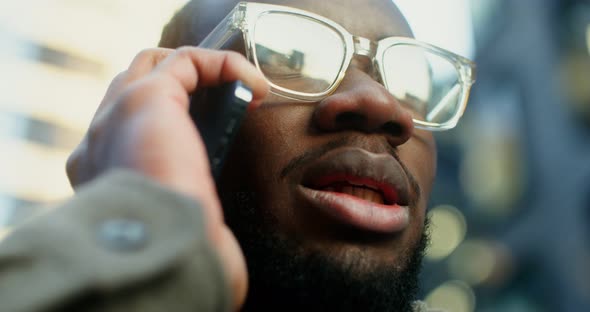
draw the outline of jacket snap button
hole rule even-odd
[[[107,248],[119,251],[134,251],[143,248],[147,243],[147,232],[145,224],[137,220],[123,219],[115,219],[104,221],[99,228],[99,239]]]

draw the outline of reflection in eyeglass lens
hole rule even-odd
[[[257,22],[254,33],[256,52],[256,59],[261,70],[270,81],[278,86],[299,92],[314,93],[320,93],[327,90],[335,81],[342,65],[345,51],[342,37],[332,29],[314,20],[297,15],[276,13],[263,16]]]
[[[461,84],[459,82],[459,73],[451,61],[422,47],[400,44],[389,47],[383,55],[384,81],[387,88],[401,103],[413,113],[415,119],[435,123],[445,123],[452,119],[457,113],[460,107]]]

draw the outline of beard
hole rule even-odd
[[[426,219],[420,239],[411,246],[397,259],[397,263],[387,265],[378,263],[361,252],[353,252],[338,261],[321,252],[307,252],[293,239],[282,238],[277,231],[273,217],[256,209],[257,205],[254,193],[244,192],[222,197],[226,220],[239,242],[246,259],[249,277],[249,291],[242,311],[402,311],[412,311],[412,305],[419,288],[418,281],[425,249],[428,243],[428,219]]]

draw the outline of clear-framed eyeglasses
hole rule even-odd
[[[455,127],[466,107],[471,86],[475,80],[475,64],[466,58],[430,44],[406,37],[388,37],[376,42],[351,34],[336,22],[311,12],[284,6],[249,2],[240,2],[201,43],[199,47],[219,49],[233,36],[241,31],[246,49],[246,56],[264,75],[270,84],[272,93],[294,100],[316,102],[328,96],[337,89],[355,55],[360,55],[370,58],[377,78],[405,109],[411,111],[416,128],[434,131],[446,130]]]

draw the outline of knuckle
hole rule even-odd
[[[168,92],[170,86],[174,86],[173,78],[167,75],[150,75],[150,76],[135,82],[126,87],[121,93],[116,103],[115,113],[120,114],[124,117],[136,113],[149,103],[153,103],[152,99]]]
[[[127,81],[129,74],[127,70],[120,72],[112,79],[111,85],[117,85],[121,83],[125,83]]]
[[[85,155],[87,152],[86,145],[87,143],[85,138],[72,152],[69,156],[66,161],[66,173],[69,181],[72,186],[76,186],[80,184],[81,176],[81,170],[84,170],[83,166],[87,166],[84,163]]]
[[[191,58],[192,55],[196,52],[196,48],[195,47],[187,46],[182,46],[177,49],[175,53],[177,57],[186,58]]]
[[[141,51],[137,54],[131,64],[131,67],[154,67],[157,65],[170,54],[171,49],[157,48],[149,48]]]
[[[89,143],[87,144],[93,144],[97,141],[100,136],[101,132],[101,127],[100,127],[92,123],[88,129],[86,136],[84,140]],[[71,156],[74,156],[74,154],[79,154],[79,152],[76,152],[80,150],[81,146],[78,146],[77,148]],[[84,141],[82,142],[85,143]]]
[[[75,173],[80,156],[79,155],[78,148],[76,148],[68,157],[66,161],[66,172],[69,179],[72,183],[75,179]]]
[[[101,106],[106,105],[118,92],[120,90],[131,81],[133,80],[133,78],[130,74],[129,71],[123,71],[116,75],[110,83],[104,98],[101,104]]]
[[[158,49],[154,48],[148,48],[140,51],[135,57],[134,62],[138,62],[142,63],[143,62],[148,61],[154,58],[154,55],[158,55],[156,54],[160,51]]]

